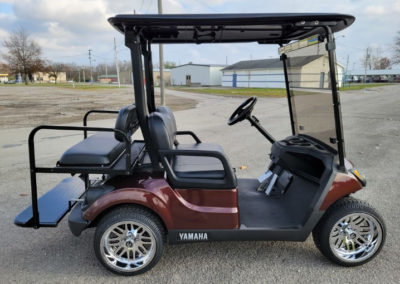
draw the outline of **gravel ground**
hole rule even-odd
[[[133,91],[131,86],[127,85],[122,88],[107,88],[103,85],[100,85],[101,89],[77,89],[53,86],[49,87],[31,86],[32,87],[20,86],[9,86],[0,86],[0,129],[9,128],[32,127],[43,124],[61,124],[82,121],[83,116],[88,110],[95,109],[118,110],[123,106],[131,104],[134,99]],[[196,100],[184,98],[180,98],[170,95],[168,98],[168,103],[174,111],[193,108],[196,104]],[[115,115],[103,114],[90,114],[90,120],[106,119],[115,117]],[[161,101],[157,91],[156,96],[156,102]]]
[[[333,264],[324,258],[315,247],[310,237],[305,243],[275,242],[233,242],[192,244],[166,247],[164,254],[157,266],[147,273],[134,278],[118,277],[102,268],[95,257],[92,244],[94,229],[86,230],[78,239],[69,232],[66,217],[56,229],[43,228],[38,230],[19,228],[13,225],[13,218],[30,203],[28,161],[26,139],[31,128],[20,128],[0,129],[0,173],[1,177],[0,192],[0,245],[2,249],[0,260],[0,283],[120,283],[298,283],[399,283],[400,273],[399,177],[400,137],[400,86],[388,86],[372,90],[346,92],[342,94],[342,105],[347,157],[366,173],[368,186],[354,196],[368,201],[380,211],[386,222],[388,232],[386,245],[379,256],[365,266],[354,268],[344,268]],[[169,91],[169,95],[198,100],[197,108],[175,112],[179,130],[193,130],[204,142],[215,142],[221,144],[227,153],[234,167],[247,166],[247,170],[238,170],[238,177],[257,177],[268,167],[270,143],[246,122],[229,127],[226,122],[231,113],[244,99],[184,93]],[[256,106],[254,113],[266,129],[279,140],[286,137],[290,132],[286,98],[262,98]],[[63,133],[43,132],[37,139],[37,160],[40,165],[53,165],[64,151],[83,137],[80,133]],[[38,175],[41,194],[65,176],[63,175]],[[113,126],[114,120],[97,120],[91,125],[98,126]]]

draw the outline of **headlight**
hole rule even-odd
[[[360,170],[356,168],[353,168],[349,170],[361,183],[363,187],[365,187],[367,182],[366,183],[366,178],[363,172]]]

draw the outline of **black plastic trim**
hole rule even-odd
[[[325,212],[323,211],[314,210],[311,214],[305,225],[303,227],[281,228],[250,228],[243,225],[237,229],[203,229],[199,230],[183,229],[174,229],[168,231],[170,245],[189,243],[204,242],[240,241],[293,241],[302,242],[306,241],[312,231]],[[179,234],[196,234],[194,233],[201,234],[207,233],[207,239],[195,240],[180,240]]]
[[[84,230],[89,226],[91,222],[83,219],[82,214],[82,202],[77,202],[77,203],[71,211],[70,216],[69,214],[68,225],[70,230],[74,236],[79,237],[83,230]]]

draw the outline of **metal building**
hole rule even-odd
[[[219,71],[224,67],[227,65],[217,64],[190,64],[181,65],[171,69],[171,84],[174,85],[197,86],[221,86],[222,73]]]
[[[222,74],[222,86],[227,87],[269,88],[285,88],[285,81],[282,61],[278,58],[269,59],[242,61],[226,67],[221,70]],[[297,82],[292,81],[292,86],[300,85],[296,87],[308,88],[314,87],[327,88],[329,83],[329,74],[328,57],[325,55],[314,55],[312,56],[301,56],[293,58],[289,62],[292,74],[292,78],[298,78]],[[342,85],[342,77],[344,66],[337,62],[338,78],[339,87]]]

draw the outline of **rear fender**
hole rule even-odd
[[[161,180],[152,180],[153,182],[151,189],[143,188],[122,188],[111,192],[99,198],[83,213],[83,219],[90,221],[94,221],[101,213],[112,207],[122,204],[138,204],[148,208],[155,212],[163,221],[166,227],[169,228],[173,227],[172,217],[167,205],[168,203],[166,191],[171,190],[165,180],[163,185]],[[158,186],[155,186],[154,183],[158,183]],[[147,181],[151,183],[151,180]]]

